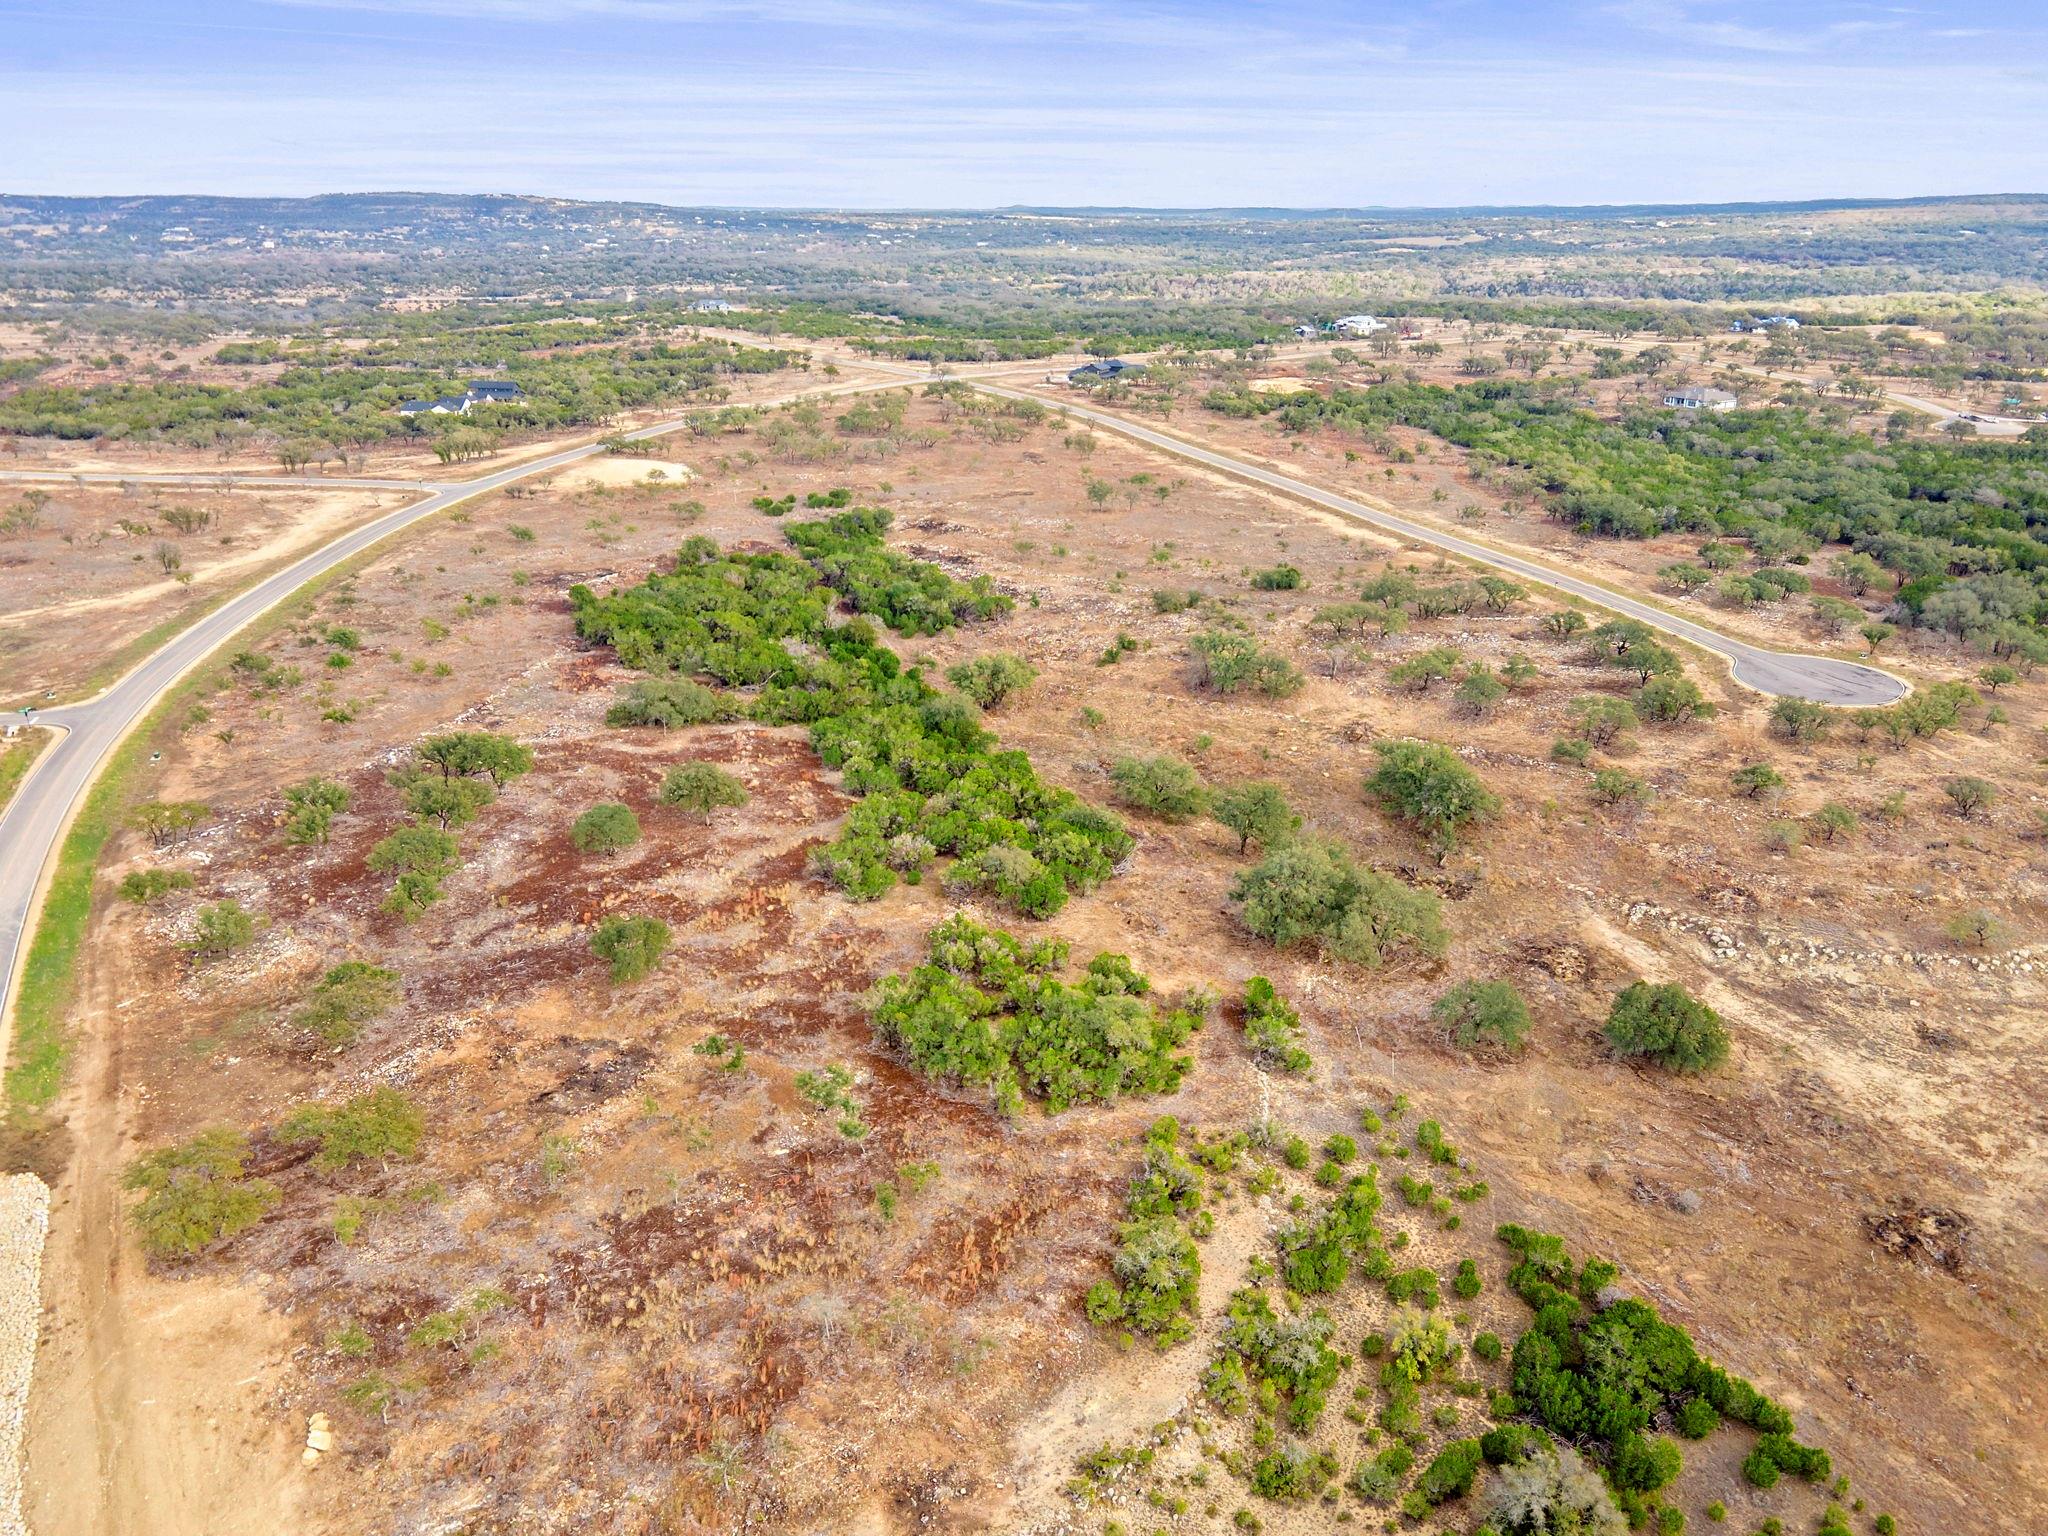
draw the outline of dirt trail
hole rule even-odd
[[[67,1119],[75,1137],[71,1157],[55,1187],[43,1274],[44,1331],[24,1441],[26,1524],[38,1536],[270,1536],[302,1527],[298,1432],[274,1407],[276,1384],[289,1355],[289,1329],[250,1287],[192,1287],[153,1276],[123,1229],[119,1172],[129,1153],[126,1126],[139,1090],[124,1088],[120,1047],[108,1022],[118,994],[148,985],[136,976],[119,986],[106,965],[88,962],[78,1030],[79,1058]]]

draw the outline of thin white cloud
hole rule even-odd
[[[1863,34],[1894,30],[1904,23],[1863,20],[1838,21],[1818,28],[1794,29],[1767,27],[1728,19],[1725,15],[1702,15],[1697,8],[1680,0],[1621,0],[1606,7],[1608,14],[1643,32],[1689,44],[1765,54],[1810,54],[1824,51]]]
[[[1563,77],[1514,65],[1423,64],[1383,76],[1367,92],[1305,60],[1288,74],[1206,79],[1198,92],[1155,78],[1109,97],[1088,80],[1016,82],[988,65],[933,75],[908,60],[899,69],[848,73],[798,61],[772,81],[707,71],[679,89],[673,73],[576,69],[482,81],[423,58],[402,69],[305,81],[288,97],[187,80],[109,91],[87,74],[0,75],[0,141],[36,146],[10,173],[11,190],[61,192],[209,191],[290,194],[327,190],[511,191],[687,204],[871,207],[1073,204],[1330,206],[1703,200],[2009,189],[2048,184],[2048,151],[2012,135],[1990,143],[1951,110],[1965,96],[2001,121],[2039,112],[2038,86],[1956,67],[1854,69],[1792,58],[1767,73],[1731,67],[1587,67]],[[456,150],[439,151],[431,118],[462,125]]]
[[[1255,51],[1282,45],[1299,47],[1300,32],[1237,13],[1219,14],[1200,5],[1101,4],[1091,0],[261,0],[265,5],[298,12],[355,12],[436,17],[463,21],[481,32],[495,26],[561,27],[602,21],[675,26],[784,26],[913,38],[939,35],[1017,40],[1069,37],[1176,52],[1207,48]],[[1336,28],[1337,34],[1374,35],[1365,29]],[[1377,29],[1381,37],[1402,29]]]
[[[2048,121],[2048,91],[2027,49],[1956,42],[1912,50],[1876,42],[1870,9],[1801,33],[1747,26],[1739,9],[1716,13],[1724,44],[1653,29],[1714,19],[1671,0],[1557,0],[1573,29],[1538,37],[1498,25],[1500,2],[1405,6],[1384,26],[1355,0],[1279,0],[1228,13],[1187,0],[350,0],[245,0],[200,11],[163,6],[119,32],[41,0],[13,12],[44,32],[34,70],[0,52],[0,130],[10,191],[299,193],[400,187],[783,206],[1360,204],[1708,200],[2048,187],[2048,140],[1980,127]],[[1610,3],[1651,24],[1616,28]]]

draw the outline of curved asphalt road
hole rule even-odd
[[[115,746],[171,686],[257,618],[311,580],[396,532],[457,503],[604,452],[593,442],[461,482],[375,482],[379,487],[432,492],[421,500],[370,521],[246,589],[180,633],[124,677],[92,699],[37,712],[34,722],[61,732],[32,765],[28,777],[0,814],[0,1065],[11,1047],[11,1012],[19,969],[28,943],[41,879],[74,811]],[[804,396],[840,395],[896,387],[893,374],[888,383],[852,382],[799,392]],[[642,441],[675,431],[685,423],[680,418],[628,432],[627,440]],[[169,477],[107,476],[108,480],[147,479],[159,484]],[[274,477],[247,483],[294,484],[298,480]],[[350,482],[309,479],[303,483],[337,486]],[[197,483],[217,484],[221,477],[198,476]]]
[[[245,590],[183,632],[93,700],[44,710],[36,721],[62,733],[41,755],[0,817],[0,1046],[12,1039],[6,1026],[43,872],[84,794],[115,746],[176,682],[245,627],[304,584],[388,536],[457,503],[598,454],[595,442],[461,482],[370,482],[378,487],[431,491],[424,499],[373,520]],[[1077,403],[1051,400],[979,377],[954,375],[974,387],[999,396],[1045,404],[1178,457],[1292,496],[1470,561],[1500,569],[1635,619],[1729,659],[1738,680],[1761,691],[1839,705],[1882,705],[1903,696],[1907,685],[1879,669],[1822,657],[1769,651],[1530,559],[1492,549],[1360,501]],[[874,362],[867,365],[889,376],[889,383],[857,382],[800,392],[810,396],[857,393],[935,377],[928,371]],[[268,477],[239,483],[344,485],[340,479]],[[637,442],[675,431],[683,422],[672,420],[626,434]],[[193,476],[195,483],[218,484],[220,476]],[[171,479],[111,474],[106,479]]]
[[[1831,658],[1767,650],[1543,563],[1479,544],[1376,506],[1200,446],[1093,407],[1061,401],[975,379],[973,387],[1010,398],[1052,404],[1072,415],[1197,464],[1274,489],[1353,519],[1524,578],[1626,616],[1728,659],[1737,681],[1767,694],[1796,697],[1836,706],[1879,706],[1896,701],[1909,690],[1904,682],[1881,669]]]

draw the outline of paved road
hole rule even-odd
[[[1965,413],[1927,398],[1882,386],[1883,397],[1891,402],[1931,416],[1942,426],[1965,417]],[[2036,422],[2028,419],[1968,412],[1968,418],[1977,435],[1991,437],[2018,437]],[[1773,373],[1754,365],[1730,365],[1733,371],[1773,384],[1795,383],[1818,390],[1823,385],[1833,386],[1834,379],[1815,379],[1792,370]]]
[[[1721,361],[1711,365],[1776,385],[1795,383],[1817,390],[1823,386],[1832,387],[1836,381],[1830,377],[1815,378],[1802,373],[1799,367],[1770,371],[1756,365]],[[2016,417],[1987,413],[1967,413],[1978,435],[1988,437],[2018,437],[2043,418]],[[1942,426],[1967,414],[1933,400],[1883,385],[1880,390],[1889,401],[1929,415]],[[1294,360],[1328,356],[1329,345],[1310,343],[1278,346],[1274,350],[1275,359]]]
[[[43,711],[38,721],[63,733],[41,756],[0,817],[0,1025],[8,1018],[41,878],[74,809],[119,741],[183,675],[297,588],[398,530],[462,501],[593,456],[602,448],[592,443],[448,485],[396,481],[380,487],[431,491],[423,499],[375,519],[246,590],[184,631],[115,684],[91,700]],[[1877,669],[1827,658],[1769,651],[1523,556],[1508,554],[1407,519],[1392,511],[1195,444],[1070,399],[1054,399],[973,375],[954,375],[994,395],[1057,405],[1072,415],[1182,458],[1304,500],[1389,532],[1575,595],[1599,607],[1625,614],[1729,659],[1739,680],[1761,691],[1843,705],[1887,704],[1906,692],[1903,682]],[[799,393],[814,396],[864,392],[934,377],[928,369],[870,361],[864,365],[889,377],[889,383],[851,382]],[[636,442],[672,432],[683,424],[677,419],[627,433]],[[336,485],[342,481],[308,479],[308,483]]]
[[[1573,595],[1602,608],[1631,617],[1728,659],[1738,681],[1767,694],[1796,697],[1839,706],[1888,705],[1906,693],[1907,684],[1880,669],[1830,658],[1767,650],[1533,559],[1501,551],[1409,519],[1385,507],[1340,494],[1077,402],[1049,400],[1046,396],[977,379],[974,387],[1002,396],[1059,405],[1071,415],[1195,463],[1286,493],[1347,517]]]
[[[75,808],[119,741],[179,679],[273,606],[307,583],[391,534],[462,501],[599,454],[603,446],[593,442],[455,483],[390,482],[396,488],[432,494],[365,524],[245,590],[173,638],[131,672],[92,699],[39,712],[36,721],[63,733],[43,752],[0,816],[0,1064],[6,1059],[14,992],[43,874]],[[888,383],[860,381],[824,386],[761,403],[775,404],[799,397],[850,394],[892,387],[902,375],[891,369]],[[626,432],[627,439],[640,442],[678,430],[685,417]],[[309,482],[336,486],[338,479]]]

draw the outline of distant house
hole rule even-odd
[[[467,414],[474,402],[466,395],[437,397],[432,399],[403,401],[398,408],[398,414],[409,417],[425,414]]]
[[[514,382],[502,380],[472,380],[463,394],[402,402],[398,408],[400,416],[415,416],[423,414],[467,414],[473,406],[484,404],[516,404],[524,402],[527,397],[523,389]]]
[[[1662,403],[1666,408],[1696,410],[1727,411],[1735,409],[1739,403],[1737,395],[1723,389],[1709,388],[1680,387],[1663,394]]]
[[[1338,334],[1349,336],[1366,336],[1388,328],[1387,322],[1375,316],[1362,314],[1338,318],[1330,328]]]
[[[1070,371],[1066,376],[1069,383],[1078,386],[1089,386],[1145,372],[1145,365],[1130,363],[1119,358],[1112,358],[1085,364]]]
[[[721,314],[734,312],[737,306],[728,301],[721,299],[710,298],[697,300],[692,306],[693,312],[704,313],[716,313]]]
[[[1739,319],[1731,323],[1730,329],[1735,332],[1781,330],[1799,330],[1802,323],[1790,315],[1778,314],[1744,320]]]
[[[1293,334],[1300,339],[1312,339],[1319,334],[1318,327],[1312,324],[1301,324],[1293,328]]]

